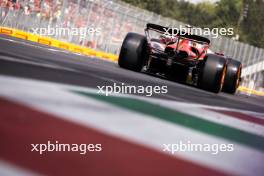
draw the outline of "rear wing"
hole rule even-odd
[[[178,35],[175,35],[181,37],[185,38],[199,42],[201,42],[205,43],[209,45],[210,44],[210,40],[207,38],[201,36],[185,33],[181,32],[180,30],[176,28],[166,27],[160,25],[149,23],[147,23],[146,28],[145,30],[149,30],[150,29],[160,33],[168,34],[173,35],[176,33]]]

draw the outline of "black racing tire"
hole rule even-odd
[[[227,93],[234,94],[236,91],[239,85],[240,81],[242,66],[241,62],[238,61],[233,59],[227,59],[227,65],[226,74],[222,91]]]
[[[145,36],[135,33],[128,33],[125,38],[122,44],[119,56],[118,63],[120,67],[131,70],[139,72],[142,68],[146,62],[148,48],[147,47],[147,40]]]
[[[224,81],[226,69],[226,62],[225,58],[222,57],[217,55],[211,54],[207,54],[202,62],[201,66],[200,70],[201,69],[198,80],[198,87],[202,89],[216,93],[220,92],[222,88]]]

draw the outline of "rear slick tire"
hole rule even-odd
[[[142,68],[146,61],[147,53],[147,41],[146,37],[136,33],[128,33],[125,38],[121,47],[121,48],[118,61],[119,66],[123,68],[139,72]]]
[[[207,54],[204,59],[203,63],[201,67],[201,72],[199,76],[198,83],[198,87],[202,89],[216,93],[220,92],[224,83],[225,74],[226,70],[226,59],[220,56],[211,54]]]
[[[224,82],[223,89],[222,91],[227,93],[234,94],[236,91],[239,85],[240,81],[242,66],[241,62],[238,61],[233,59],[228,59],[227,62],[227,67],[226,74]]]

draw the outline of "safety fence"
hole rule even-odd
[[[175,27],[186,25],[178,21],[163,17],[145,10],[140,9],[119,1],[111,0],[47,0],[43,1],[37,0],[33,1],[27,0],[21,0],[16,3],[11,3],[8,1],[0,0],[0,25],[13,28],[32,33],[37,31],[33,29],[51,28],[64,29],[78,29],[82,28],[89,29],[100,29],[100,35],[88,35],[84,37],[73,33],[66,33],[62,34],[54,33],[47,36],[58,41],[69,42],[76,45],[107,53],[118,54],[123,39],[128,32],[134,32],[143,33],[146,23],[154,23],[166,26]],[[263,90],[264,84],[264,49],[259,48],[222,36],[215,38],[208,36],[212,43],[211,49],[241,61],[243,65],[242,81],[242,85],[251,89],[259,90]],[[38,33],[41,34],[39,29]]]

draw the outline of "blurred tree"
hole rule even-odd
[[[231,26],[233,27],[237,25],[237,22],[239,18],[242,5],[242,0],[222,0],[218,2],[217,2],[216,6],[216,10],[215,12],[218,19],[220,18],[221,20],[221,22],[217,25],[225,27],[227,26]]]
[[[264,48],[264,1],[262,0],[254,0],[256,1],[250,0],[252,1],[248,1],[248,11],[242,22],[241,27],[241,33],[243,34],[243,38],[240,40],[243,40],[251,44]]]

